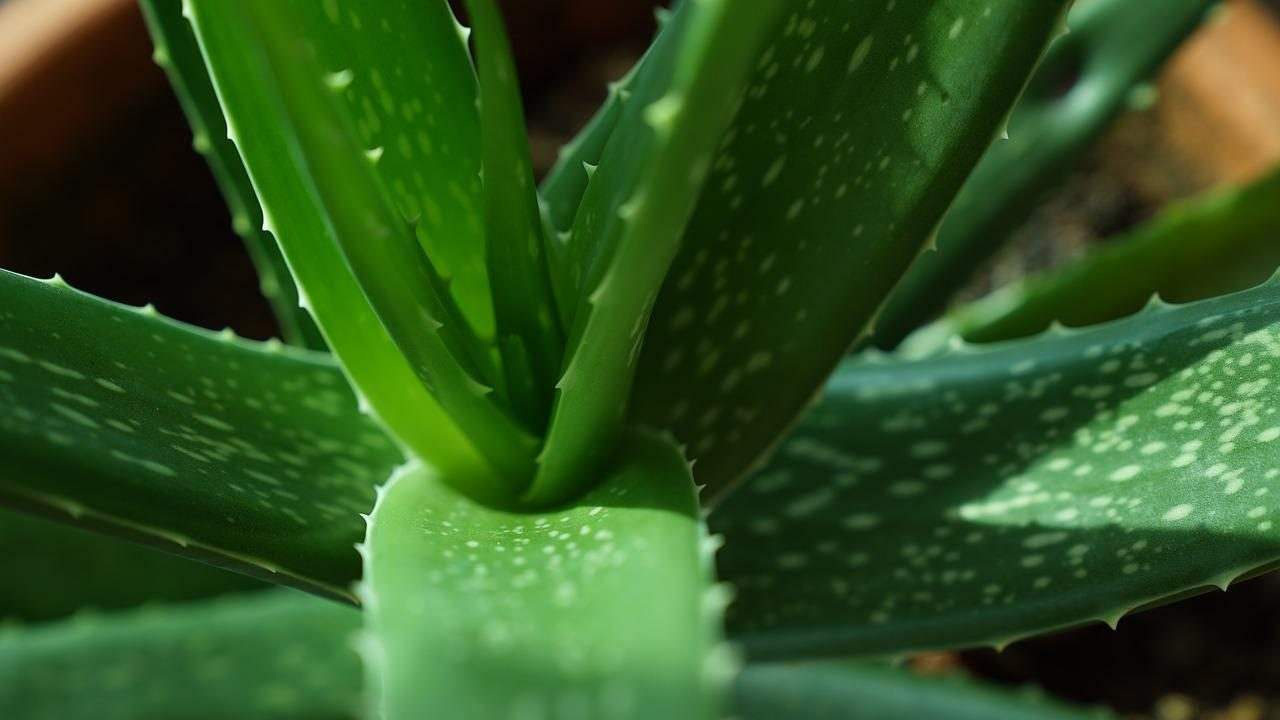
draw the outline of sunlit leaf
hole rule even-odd
[[[1219,586],[1280,560],[1280,393],[1274,374],[1280,360],[1280,281],[1253,290],[1183,306],[1153,306],[1137,316],[1084,331],[1062,332],[985,349],[966,349],[916,361],[862,359],[847,361],[810,414],[761,473],[712,512],[712,529],[727,536],[719,571],[738,591],[728,619],[731,632],[756,658],[842,653],[875,654],[922,648],[1000,643],[1023,636],[1092,621],[1116,623],[1125,612],[1186,592]]]

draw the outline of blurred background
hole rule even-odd
[[[152,302],[165,315],[214,329],[229,327],[246,337],[269,338],[277,332],[249,261],[203,160],[191,150],[191,133],[161,71],[151,61],[149,40],[134,0],[0,0],[0,267],[42,277],[58,271],[79,289],[134,305]],[[1255,179],[1280,162],[1280,0],[1226,0],[1228,11],[1198,31],[1156,78],[1153,92],[1136,93],[1133,104],[1047,194],[1004,251],[974,279],[963,295],[972,299],[1031,272],[1059,265],[1153,217],[1172,202]],[[1128,717],[1167,720],[1280,718],[1280,578],[1265,577],[1122,620],[1117,630],[1089,627],[992,651],[929,654],[910,661],[922,673],[966,672],[1014,685],[1030,684],[1074,701],[1107,705]],[[560,146],[583,124],[603,98],[605,83],[623,74],[644,49],[654,29],[654,0],[515,0],[504,4],[520,66],[535,165],[545,173]]]

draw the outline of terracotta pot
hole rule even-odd
[[[102,128],[112,125],[112,118],[140,95],[162,91],[165,78],[151,65],[147,51],[139,52],[148,42],[133,0],[11,0],[0,6],[0,127],[5,132],[0,148],[0,204],[11,195],[17,184],[36,185],[74,159],[77,152],[98,139]]]

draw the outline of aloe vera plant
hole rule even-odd
[[[1275,361],[1280,354],[1280,281],[1180,306],[1157,304],[1118,322],[978,349],[961,344],[921,358],[845,351],[871,336],[875,314],[927,242],[1062,27],[1068,0],[852,0],[843,3],[687,0],[663,15],[657,39],[541,185],[535,187],[509,45],[493,0],[465,1],[473,33],[442,2],[142,0],[157,50],[249,243],[290,344],[250,342],[88,296],[61,282],[0,273],[0,503],[71,526],[0,517],[5,545],[64,549],[95,572],[23,573],[33,587],[0,592],[0,615],[26,623],[0,629],[0,716],[18,718],[348,718],[1079,717],[1082,711],[963,684],[928,682],[874,660],[914,650],[994,643],[1102,619],[1261,571],[1280,561],[1271,492],[1280,485]]]

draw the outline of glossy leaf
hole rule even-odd
[[[479,79],[484,166],[483,182],[486,254],[493,296],[497,339],[512,405],[528,426],[542,432],[549,415],[552,391],[562,363],[564,340],[551,286],[542,219],[537,198],[516,70],[500,13],[493,0],[466,0],[474,32]]]
[[[1274,373],[1280,358],[1280,280],[1249,291],[1185,306],[1154,305],[1139,315],[1103,326],[918,360],[849,360],[815,408],[762,472],[712,513],[711,528],[727,536],[719,574],[738,589],[728,626],[753,657],[896,652],[914,649],[995,643],[1091,621],[1116,622],[1126,612],[1182,593],[1221,585],[1280,560],[1277,496],[1280,489],[1280,396]]]
[[[1072,708],[1028,692],[1015,693],[960,678],[929,678],[917,676],[906,670],[847,662],[824,662],[800,664],[759,664],[746,667],[736,683],[735,705],[742,720],[906,720],[945,718],[949,720],[1076,720],[1111,717],[1109,713]]]
[[[1061,268],[1021,280],[980,300],[961,307],[909,337],[902,349],[908,355],[929,354],[958,335],[971,342],[988,342],[1032,335],[1057,322],[1070,326],[1084,326],[1122,317],[1140,310],[1154,293],[1171,302],[1188,302],[1249,288],[1266,280],[1280,264],[1280,169],[1245,187],[1223,190],[1170,207],[1154,220]]]
[[[327,356],[210,333],[78,293],[59,282],[42,282],[0,271],[0,458],[0,503],[48,515],[54,519],[151,544],[173,552],[334,597],[349,597],[347,585],[358,573],[358,558],[352,548],[362,531],[359,515],[373,506],[373,489],[401,460],[401,454],[378,428],[360,414],[340,372]]]
[[[336,352],[375,410],[415,452],[441,467],[451,481],[485,497],[509,495],[530,479],[538,441],[510,417],[488,384],[496,380],[487,349],[448,293],[432,256],[415,242],[413,224],[397,207],[388,182],[372,165],[381,163],[389,149],[361,147],[354,69],[365,71],[376,86],[381,61],[394,65],[400,57],[391,53],[401,42],[424,66],[425,77],[450,76],[453,63],[471,69],[467,55],[448,52],[458,41],[452,24],[446,33],[435,25],[452,16],[442,3],[396,6],[401,17],[386,14],[370,32],[336,25],[317,3],[302,1],[247,5],[197,1],[192,4],[197,30],[240,147],[277,234],[306,291],[315,298],[307,273],[298,269],[291,247],[313,264],[324,290],[347,288],[329,307],[314,310],[322,327],[360,317],[360,306],[386,342],[370,347],[333,341]],[[459,457],[444,466],[435,459],[442,440],[459,444],[450,450],[479,452],[485,462]],[[407,385],[386,383],[391,366],[412,372]],[[440,104],[474,103],[474,97],[460,90],[442,97]],[[369,62],[339,69],[325,63]],[[328,52],[311,53],[313,45],[327,46]],[[294,30],[307,27],[307,43]],[[389,417],[384,405],[404,414]],[[371,54],[366,58],[357,53],[362,46]],[[463,236],[449,242],[469,243]],[[451,118],[450,126],[467,118]]]
[[[363,551],[367,562],[362,594],[368,629],[362,644],[371,695],[386,720],[427,717],[445,707],[458,717],[714,718],[731,669],[718,641],[721,599],[709,586],[710,565],[691,478],[682,456],[663,440],[639,435],[625,444],[604,482],[572,506],[544,514],[512,513],[481,507],[422,470],[407,466],[381,491]]]
[[[1014,101],[1061,18],[1063,1],[905,0],[894,3],[859,1],[811,5],[786,13],[762,45],[744,101],[711,164],[711,172],[654,311],[632,396],[633,416],[641,424],[671,429],[697,460],[697,477],[714,495],[744,474],[800,413],[856,336],[867,331],[874,311],[928,237]]]
[[[360,624],[360,612],[286,589],[213,601],[78,618],[37,627],[0,629],[0,717],[32,720],[355,720],[360,704],[360,661],[349,643]]]
[[[263,73],[263,49],[238,29],[212,38],[208,28],[196,32],[227,119],[228,131],[253,181],[271,233],[277,238],[301,289],[303,302],[311,310],[347,374],[354,379],[377,414],[418,456],[444,470],[465,478],[484,466],[480,455],[421,383],[365,297],[341,251],[309,173],[297,155],[295,141],[277,125],[284,111],[277,90],[263,87],[273,76]],[[370,133],[368,144],[403,136],[409,144],[415,136],[396,132],[382,98],[391,99],[390,89],[376,87],[371,72],[357,84],[353,75],[345,75],[334,68],[336,82],[350,78],[349,99],[353,107],[368,108],[358,126]],[[360,24],[362,32],[353,29],[361,17],[357,10],[332,3],[310,3],[315,14],[338,6],[337,21],[349,31],[316,34],[353,52],[385,53],[396,47],[381,26]],[[386,15],[405,34],[397,41],[419,49],[423,34],[435,40],[441,24],[414,11],[407,17]],[[402,146],[392,153],[382,152],[381,169],[414,162]],[[406,188],[399,201],[409,206],[407,189],[426,182],[397,174],[386,181],[389,186]],[[411,114],[453,113],[453,106],[439,106],[443,97],[428,109],[422,99]],[[429,53],[405,50],[399,55],[425,62]],[[437,79],[447,88],[452,74],[441,64]],[[271,3],[275,10],[303,9],[300,3]],[[216,3],[214,10],[231,12],[244,9],[235,4]],[[330,23],[329,15],[323,13],[313,24]],[[443,116],[438,122],[452,128],[466,123],[444,122]],[[201,4],[191,3],[191,11],[199,13]],[[482,257],[474,262],[483,273]]]
[[[63,617],[84,609],[112,610],[132,607],[152,602],[184,601],[263,588],[264,584],[254,579],[175,556],[147,547],[103,536],[41,518],[0,510],[0,573],[13,580],[0,585],[0,622],[29,622]]]
[[[969,177],[941,227],[933,251],[922,254],[894,290],[879,319],[874,340],[880,347],[890,348],[940,310],[1030,215],[1040,195],[1073,166],[1092,142],[1130,102],[1135,92],[1203,21],[1220,0],[1170,0],[1161,4],[1159,12],[1131,0],[1093,0],[1077,4],[1068,21],[1070,31],[1054,44],[1008,121],[1008,140],[995,143]]]
[[[616,128],[584,195],[564,253],[579,290],[569,332],[568,358],[557,388],[551,424],[527,500],[538,505],[563,500],[595,477],[621,428],[628,394],[651,307],[679,245],[681,234],[710,165],[712,150],[731,120],[765,35],[782,11],[782,3],[773,0],[737,5],[727,0],[705,0],[680,4],[634,81]]]
[[[193,32],[181,13],[181,0],[140,0],[141,9],[155,46],[153,58],[165,71],[193,130],[193,146],[206,160],[231,212],[233,229],[243,240],[257,272],[262,293],[271,304],[284,338],[290,343],[317,350],[325,349],[324,342],[314,321],[300,305],[297,289],[276,241],[264,229],[262,212],[247,174],[232,143],[227,138],[227,129],[210,78],[205,70]]]

